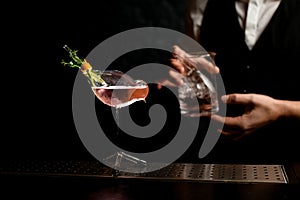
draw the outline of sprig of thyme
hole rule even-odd
[[[81,68],[82,65],[84,61],[78,57],[77,52],[79,51],[75,50],[71,50],[67,45],[64,45],[63,48],[69,53],[69,57],[72,58],[73,61],[66,62],[63,60],[62,59],[61,64],[62,64],[66,66]]]
[[[108,84],[102,79],[101,74],[96,74],[92,71],[92,67],[85,59],[81,59],[77,54],[77,50],[73,50],[71,49],[66,45],[63,46],[63,48],[69,53],[69,57],[73,60],[72,61],[66,62],[63,60],[61,62],[64,66],[75,67],[79,68],[81,70],[84,75],[88,77],[90,83],[93,87],[97,85],[107,86]]]

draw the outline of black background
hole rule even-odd
[[[86,151],[77,134],[72,115],[72,94],[73,84],[78,71],[77,69],[65,67],[60,64],[61,60],[66,58],[66,53],[62,48],[64,44],[68,44],[71,48],[79,50],[79,55],[84,58],[93,48],[106,39],[120,32],[134,28],[151,26],[162,27],[184,32],[183,17],[187,1],[177,0],[111,0],[109,1],[96,1],[92,3],[85,1],[60,2],[42,1],[34,4],[26,2],[20,3],[14,2],[4,8],[8,14],[2,14],[1,54],[2,66],[1,80],[2,86],[1,105],[2,127],[0,143],[1,159],[26,159],[30,158],[41,159],[49,158],[54,159],[90,159],[91,155]]]

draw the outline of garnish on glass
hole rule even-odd
[[[72,60],[69,62],[62,61],[61,63],[66,66],[75,67],[79,68],[82,72],[88,79],[92,89],[97,98],[103,102],[103,103],[113,107],[122,107],[127,106],[137,101],[143,100],[144,101],[148,94],[149,90],[148,86],[146,82],[142,80],[135,80],[128,75],[118,70],[108,70],[102,71],[93,69],[90,63],[85,60],[87,59],[82,59],[77,55],[77,51],[71,49],[66,45],[64,45],[64,49],[69,53],[69,56]]]
[[[91,65],[86,59],[82,59],[78,57],[77,52],[77,50],[73,50],[71,49],[66,45],[63,46],[63,47],[69,54],[69,56],[72,60],[68,62],[65,62],[63,59],[61,62],[63,65],[71,67],[76,67],[80,69],[81,69],[82,73],[89,79],[90,83],[93,87],[98,86],[107,86],[108,84],[101,78],[101,74],[97,74],[92,70],[92,66]]]

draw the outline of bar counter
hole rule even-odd
[[[300,199],[300,163],[296,163],[287,165],[252,165],[228,164],[202,164],[174,163],[162,169],[152,172],[137,174],[133,174],[122,172],[116,177],[112,176],[111,169],[96,162],[86,161],[16,161],[12,162],[2,161],[0,165],[1,195],[0,199],[89,199],[87,200],[102,199],[125,200],[132,199],[223,199],[261,199],[265,200],[272,199]]]

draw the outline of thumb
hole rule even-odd
[[[228,94],[230,95],[225,95],[221,97],[221,99],[224,103],[229,104],[239,104],[246,105],[250,103],[251,101],[251,96],[248,94]]]

